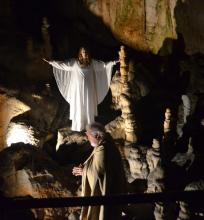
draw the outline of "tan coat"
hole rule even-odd
[[[82,196],[96,196],[116,194],[123,193],[124,191],[125,177],[120,155],[120,154],[117,148],[111,144],[106,143],[102,145],[94,148],[93,152],[84,164],[84,167],[82,177]],[[82,208],[81,216],[81,220],[121,220],[121,206],[115,206],[107,205],[105,206],[90,206]]]

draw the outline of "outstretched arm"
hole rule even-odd
[[[56,61],[49,61],[44,58],[42,60],[46,62],[56,68],[59,69],[67,71],[69,71],[73,68],[67,64],[69,63],[65,64],[64,62]]]
[[[113,61],[105,62],[105,66],[113,66],[119,63],[121,61],[118,60]]]
[[[42,58],[42,60],[48,63],[51,61],[46,60],[48,59]]]

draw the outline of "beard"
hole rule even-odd
[[[90,59],[88,58],[80,58],[82,59],[78,59],[80,66],[85,67],[86,67],[90,65]]]

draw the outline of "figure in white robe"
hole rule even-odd
[[[78,59],[72,59],[66,62],[46,61],[53,66],[53,72],[59,89],[62,95],[65,99],[70,105],[70,113],[69,117],[72,121],[72,125],[71,129],[75,131],[80,131],[84,130],[86,125],[91,123],[95,121],[95,118],[98,114],[97,109],[97,105],[102,102],[108,92],[111,80],[112,68],[118,61],[114,61],[106,63],[92,59],[90,61],[87,65],[81,65]]]

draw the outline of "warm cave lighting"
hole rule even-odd
[[[26,144],[30,143],[28,144],[36,145],[36,141],[34,137],[33,136],[33,130],[28,128],[27,126],[19,124],[18,125],[14,124],[10,124],[9,129],[7,136],[6,142],[8,147],[10,147],[12,144],[22,142]]]

